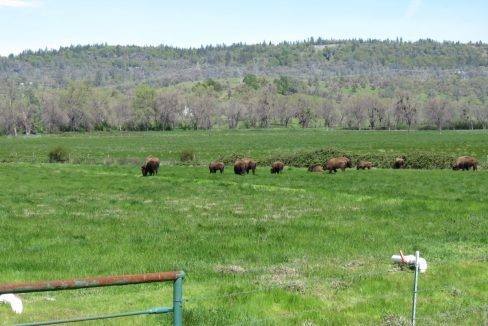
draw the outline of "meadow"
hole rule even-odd
[[[418,310],[419,325],[448,324],[482,325],[488,323],[488,268],[488,171],[416,170],[375,169],[368,171],[349,170],[334,175],[309,173],[303,168],[288,167],[282,175],[270,175],[268,167],[258,166],[257,175],[236,176],[228,167],[224,174],[210,175],[204,165],[213,158],[238,152],[261,159],[273,154],[332,146],[357,151],[399,151],[415,149],[473,155],[486,160],[488,134],[483,132],[363,132],[277,129],[200,132],[77,134],[11,138],[0,138],[0,234],[0,282],[27,281],[174,270],[184,270],[187,274],[184,286],[184,318],[187,325],[313,325],[336,324],[361,325],[401,325],[407,323],[410,314],[413,272],[391,265],[390,256],[401,250],[409,254],[418,249],[429,264],[427,272],[421,275]],[[149,285],[22,295],[26,313],[14,316],[5,305],[0,305],[0,319],[4,324],[131,310],[171,304],[171,286]],[[157,176],[142,178],[137,164],[117,164],[107,158],[142,160],[148,154],[159,155],[165,163]],[[70,150],[74,164],[45,164],[48,149],[61,144]],[[170,315],[116,319],[111,324],[170,324]],[[194,165],[177,165],[179,151],[192,147],[198,156]]]
[[[436,153],[447,153],[455,155],[471,155],[477,157],[483,165],[488,161],[488,132],[483,130],[473,131],[419,131],[415,132],[401,131],[357,131],[327,130],[319,128],[301,129],[291,128],[287,129],[277,128],[275,129],[253,129],[198,131],[142,132],[80,133],[69,133],[58,135],[36,135],[28,137],[0,137],[0,162],[22,162],[41,163],[47,161],[47,152],[55,146],[62,146],[70,151],[70,160],[75,163],[89,164],[116,163],[132,163],[141,161],[149,154],[156,155],[166,164],[174,164],[179,162],[179,156],[182,150],[191,149],[197,154],[195,164],[207,164],[211,160],[236,154],[248,155],[258,160],[263,160],[271,156],[292,154],[301,151],[312,151],[323,148],[333,147],[361,154],[373,153],[389,153],[400,154],[415,151],[422,151]]]

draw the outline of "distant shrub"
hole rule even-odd
[[[217,159],[225,164],[234,164],[234,162],[238,159],[240,159],[244,157],[244,155],[236,153],[233,153],[228,156],[222,156]]]
[[[413,152],[395,153],[361,153],[359,154],[335,148],[326,148],[318,150],[305,152],[300,152],[290,155],[274,156],[269,158],[262,162],[264,164],[270,164],[279,159],[289,166],[306,167],[312,164],[324,164],[331,158],[341,156],[345,156],[349,157],[354,165],[361,160],[371,161],[375,167],[382,168],[391,168],[395,158],[404,155],[406,158],[406,168],[417,169],[439,169],[450,168],[456,157],[455,155],[424,151],[424,152],[417,151]]]
[[[66,149],[61,146],[58,146],[54,148],[48,153],[49,162],[52,163],[64,163],[68,161],[69,159],[69,153]]]
[[[189,162],[195,160],[195,153],[193,149],[184,149],[180,154],[180,161],[183,162]]]

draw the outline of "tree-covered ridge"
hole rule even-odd
[[[215,78],[241,77],[250,73],[258,75],[288,75],[294,77],[312,77],[321,79],[339,75],[384,73],[389,74],[408,73],[408,70],[420,70],[431,74],[440,70],[460,70],[464,73],[486,73],[488,66],[488,45],[481,43],[472,43],[438,42],[430,40],[420,40],[415,42],[366,40],[326,40],[313,38],[306,41],[296,42],[285,42],[275,45],[268,43],[249,45],[241,44],[210,46],[186,49],[166,46],[121,46],[99,45],[74,46],[53,50],[26,51],[19,55],[0,58],[0,77],[16,77],[54,87],[64,86],[71,80],[90,80],[97,86],[128,84],[147,82],[155,86],[164,86],[181,82]]]

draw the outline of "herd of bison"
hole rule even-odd
[[[345,156],[329,159],[325,165],[325,167],[320,164],[313,164],[308,167],[308,172],[324,172],[324,168],[330,172],[328,173],[335,173],[340,168],[343,172],[347,168],[352,168],[352,163],[351,159]],[[241,159],[237,159],[234,164],[234,173],[240,175],[248,174],[251,170],[253,174],[255,174],[257,163],[256,161],[250,158],[245,158]],[[470,156],[461,156],[456,160],[452,166],[453,170],[468,170],[470,169],[477,170],[478,163],[476,159]],[[153,175],[158,173],[160,162],[159,158],[151,156],[148,156],[141,168],[142,176]],[[209,169],[210,173],[215,173],[218,171],[223,174],[225,166],[223,162],[216,161],[209,164]],[[392,168],[397,169],[401,169],[405,167],[406,163],[406,156],[402,156],[396,158],[392,164]],[[276,161],[271,166],[270,172],[273,174],[278,174],[282,172],[284,168],[284,163],[280,161]],[[371,169],[375,165],[371,162],[362,160],[357,162],[356,167],[359,170]]]

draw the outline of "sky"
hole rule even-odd
[[[162,44],[180,47],[197,47],[210,44],[230,44],[240,42],[251,44],[264,41],[272,42],[304,40],[310,37],[330,39],[360,38],[417,40],[421,38],[429,38],[441,41],[448,40],[465,42],[488,41],[488,0],[482,0],[287,0],[244,0],[240,1],[224,0],[159,0],[97,0],[0,0],[0,55],[17,54],[26,49],[56,49],[62,46],[106,43],[113,44],[157,45]]]

